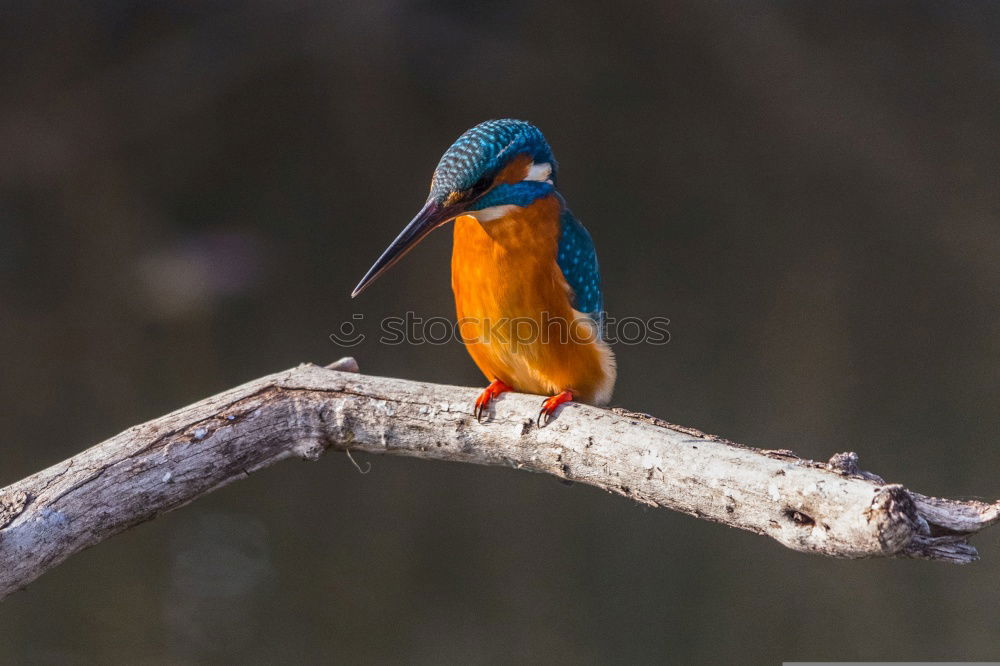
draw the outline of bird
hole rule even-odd
[[[476,401],[472,413],[480,423],[495,398],[508,391],[546,395],[535,420],[540,428],[550,421],[561,404],[573,401],[602,406],[610,401],[617,374],[614,354],[603,336],[605,313],[597,255],[589,232],[575,217],[557,188],[557,163],[543,133],[530,122],[512,119],[486,120],[463,133],[443,154],[433,173],[429,194],[422,208],[379,257],[350,294],[356,297],[435,229],[454,221],[451,279],[460,336],[472,358],[489,382]]]

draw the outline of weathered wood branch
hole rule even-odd
[[[539,397],[505,393],[494,405],[488,421],[478,425],[470,413],[476,390],[362,375],[307,364],[257,380],[138,426],[0,491],[0,598],[22,587],[74,553],[287,457],[315,459],[328,449],[344,450],[513,467],[589,484],[652,506],[664,507],[771,537],[791,549],[844,558],[911,557],[962,563],[978,558],[968,537],[1000,519],[1000,504],[928,498],[859,470],[855,454],[839,454],[826,464],[801,459],[790,452],[753,449],[640,414],[569,404],[546,427],[538,429],[533,420]],[[357,370],[351,359],[334,364],[342,370]]]

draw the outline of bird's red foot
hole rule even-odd
[[[477,422],[481,422],[482,416],[487,410],[491,401],[504,392],[513,391],[512,387],[499,380],[494,380],[489,386],[485,388],[477,399],[475,405],[474,412]]]
[[[538,427],[542,427],[550,421],[555,410],[562,404],[573,400],[573,394],[570,390],[565,390],[554,396],[547,398],[543,403],[537,418],[537,423]]]

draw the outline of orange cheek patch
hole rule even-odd
[[[514,158],[499,172],[494,180],[495,184],[508,183],[516,183],[522,181],[527,175],[530,167],[533,161],[529,155],[525,154],[520,154]]]

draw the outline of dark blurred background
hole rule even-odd
[[[306,361],[326,363],[350,352],[367,373],[477,386],[484,382],[460,345],[338,348],[327,336],[358,312],[369,326],[385,315],[452,316],[449,233],[439,232],[355,302],[346,293],[423,201],[435,161],[462,130],[488,117],[521,117],[543,128],[561,164],[560,187],[597,242],[612,315],[671,317],[667,346],[620,346],[616,404],[755,444],[824,459],[836,451],[857,450],[865,467],[923,492],[955,497],[997,497],[1000,335],[1000,5],[993,3],[600,2],[171,2],[7,2],[0,9],[0,433],[0,484],[14,481],[133,425],[247,380]],[[331,661],[772,663],[796,659],[987,659],[1000,657],[1000,531],[977,539],[985,561],[962,568],[916,561],[834,561],[787,551],[769,540],[538,476],[507,470],[378,458],[364,477],[340,454],[313,464],[286,462],[79,555],[0,605],[0,659],[30,663],[158,663]]]

